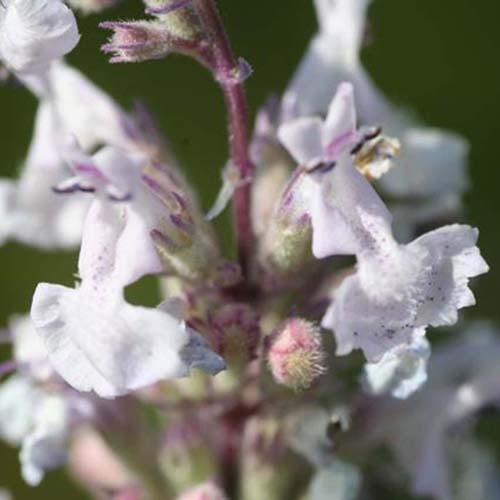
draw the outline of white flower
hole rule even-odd
[[[84,163],[74,162],[74,169],[79,174],[70,184],[82,188],[83,182],[96,191],[96,199],[92,204],[86,220],[79,262],[79,276],[82,282],[74,289],[48,284],[39,284],[34,295],[31,315],[37,330],[46,343],[50,360],[58,373],[71,385],[81,391],[94,391],[103,397],[114,397],[151,384],[161,379],[186,376],[193,365],[216,373],[225,367],[220,357],[211,352],[201,338],[189,330],[182,321],[161,310],[129,305],[124,298],[124,288],[144,276],[162,272],[162,267],[150,234],[159,221],[157,217],[162,206],[140,183],[142,159],[129,157],[118,151],[108,148],[97,154],[93,161]],[[121,201],[110,201],[108,197]]]
[[[313,252],[317,259],[336,254],[356,254],[370,246],[372,238],[368,231],[360,232],[359,228],[363,223],[361,219],[365,213],[378,220],[380,224],[386,226],[385,233],[390,231],[391,215],[369,182],[355,169],[350,151],[360,138],[360,134],[356,131],[356,116],[352,85],[345,83],[340,85],[331,103],[327,117],[324,122],[319,118],[300,118],[286,123],[280,127],[278,134],[281,141],[299,164],[314,167],[321,166],[309,176],[310,180],[305,184],[306,196],[309,200],[309,211],[313,227]]]
[[[300,165],[311,168],[323,163],[328,164],[336,161],[339,155],[355,144],[358,137],[356,133],[356,117],[353,100],[353,86],[347,83],[341,83],[329,107],[325,122],[319,117],[303,117],[287,122],[280,126],[278,134],[280,140]]]
[[[496,404],[500,399],[500,371],[498,361],[500,354],[500,345],[491,327],[483,325],[474,325],[464,337],[435,351],[429,365],[429,379],[426,385],[412,397],[404,401],[393,400],[388,406],[383,405],[377,419],[373,420],[371,432],[391,446],[398,460],[410,475],[413,494],[427,495],[440,500],[451,500],[455,498],[452,485],[452,465],[448,454],[453,435],[457,433],[459,423],[463,433],[465,423],[479,410],[489,404]],[[460,442],[468,435],[459,434]]]
[[[128,134],[133,126],[130,119],[112,98],[94,84],[79,71],[62,61],[57,61],[51,68],[49,74],[51,89],[51,99],[58,114],[65,136],[74,136],[85,150],[89,151],[101,145],[111,145],[124,148],[130,148],[132,139]]]
[[[18,370],[32,379],[42,381],[48,380],[53,374],[53,370],[48,360],[46,348],[42,340],[37,334],[33,324],[29,315],[12,317],[9,321],[8,329],[12,337],[14,353],[14,358],[18,366]]]
[[[56,468],[63,464],[67,460],[66,443],[68,432],[68,409],[65,400],[55,395],[46,395],[38,405],[33,417],[32,427],[23,440],[20,456],[23,478],[30,486],[37,486],[41,481],[46,471]]]
[[[395,397],[401,399],[406,399],[423,385],[427,379],[427,363],[430,356],[430,344],[424,337],[418,337],[408,346],[399,346],[385,353],[380,361],[376,363],[366,363],[364,370],[365,382],[369,391],[374,394],[380,394],[389,392]]]
[[[313,253],[318,258],[341,254],[356,255],[358,263],[357,273],[345,279],[336,291],[334,300],[323,319],[323,326],[334,330],[337,341],[337,354],[345,355],[355,348],[362,348],[369,361],[376,362],[387,352],[401,345],[410,345],[415,337],[423,334],[428,326],[450,325],[456,322],[458,309],[475,304],[474,298],[468,286],[468,279],[484,273],[489,269],[475,246],[479,232],[467,226],[448,226],[429,233],[406,245],[401,245],[394,239],[391,228],[391,215],[367,179],[356,170],[351,153],[351,147],[356,138],[354,99],[352,85],[342,84],[332,102],[326,121],[317,119],[301,118],[281,126],[279,137],[298,162],[303,165],[316,166],[310,174],[317,184],[310,192],[310,213],[313,229]]]
[[[360,117],[364,122],[381,125],[385,134],[397,136],[401,141],[401,157],[397,167],[386,174],[381,180],[382,188],[393,197],[409,196],[412,200],[425,199],[425,208],[395,213],[398,232],[414,235],[419,222],[427,223],[435,218],[436,210],[428,211],[430,204],[439,210],[441,197],[455,196],[455,212],[459,207],[460,196],[467,187],[466,162],[469,148],[467,142],[456,134],[441,129],[421,127],[417,121],[390,103],[377,88],[363,67],[359,57],[365,25],[365,19],[369,0],[316,0],[315,4],[320,29],[314,38],[285,94],[286,101],[295,103],[296,111],[300,116],[325,113],[336,86],[343,80],[353,83]]]
[[[57,467],[63,463],[66,455],[65,446],[68,425],[66,401],[58,395],[47,391],[36,385],[26,375],[14,375],[0,385],[0,437],[12,445],[22,445],[20,456],[24,478],[29,485],[36,485],[41,481],[44,471]]]
[[[358,272],[345,280],[336,292],[333,302],[323,319],[323,326],[334,330],[337,341],[337,353],[341,355],[348,354],[353,348],[361,348],[369,361],[379,361],[383,354],[400,345],[410,345],[415,337],[423,334],[428,326],[453,325],[457,320],[457,310],[475,304],[474,296],[468,286],[469,279],[489,271],[488,267],[480,255],[476,244],[478,231],[467,226],[455,225],[444,227],[424,235],[406,246],[398,245],[392,238],[391,234],[380,231],[378,240],[374,240],[376,247],[358,255]],[[376,222],[365,217],[366,227],[376,233]]]
[[[64,133],[60,126],[57,116],[50,102],[41,102],[37,113],[33,140],[20,177],[18,181],[0,180],[0,244],[10,239],[43,248],[65,248],[75,246],[80,240],[84,216],[88,208],[88,202],[80,197],[64,198],[53,192],[53,187],[67,177],[68,169],[60,154]]]
[[[285,94],[285,100],[295,105],[300,116],[325,113],[337,87],[343,81],[348,81],[367,90],[371,89],[370,85],[365,85],[364,80],[368,78],[364,71],[359,59],[359,54],[363,39],[366,10],[369,4],[369,0],[314,0],[320,29],[311,42]],[[372,105],[378,105],[380,96],[367,96],[366,103]]]
[[[53,61],[61,58],[75,47],[79,40],[79,36],[75,18],[70,9],[59,0],[4,0],[4,6],[0,10],[0,57],[9,69],[19,74],[41,73],[45,72]]]
[[[0,385],[0,437],[4,440],[13,445],[19,445],[32,427],[32,419],[37,407],[44,396],[43,391],[38,388],[27,378],[21,375],[14,375]]]
[[[88,151],[104,143],[131,149],[132,140],[127,134],[133,127],[125,114],[111,98],[95,86],[78,71],[62,62],[52,64],[48,75],[51,91],[50,96],[42,96],[36,116],[33,139],[20,176],[19,180],[0,180],[0,244],[10,239],[45,249],[74,247],[80,242],[84,218],[89,206],[88,200],[78,196],[64,197],[54,192],[53,188],[68,176],[68,167],[61,153],[69,137],[74,137]]]

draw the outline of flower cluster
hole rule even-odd
[[[456,324],[459,310],[476,303],[468,282],[489,270],[477,247],[478,229],[453,223],[422,234],[421,228],[457,214],[465,182],[466,141],[452,133],[425,127],[405,115],[376,88],[360,61],[368,0],[314,0],[320,26],[282,97],[274,97],[259,111],[252,135],[247,120],[244,83],[253,70],[234,54],[214,0],[145,0],[145,20],[101,22],[113,35],[102,48],[114,63],[141,62],[179,53],[195,59],[212,74],[227,99],[230,152],[219,196],[207,216],[201,210],[196,196],[148,110],[140,107],[130,114],[64,59],[80,39],[74,13],[60,0],[4,0],[0,6],[0,61],[38,100],[32,141],[18,180],[0,180],[0,244],[11,240],[42,249],[80,248],[74,287],[42,282],[36,286],[29,315],[10,318],[5,339],[12,344],[13,358],[0,366],[0,376],[9,376],[0,386],[0,437],[19,447],[23,478],[31,485],[39,484],[45,472],[66,463],[94,498],[209,500],[351,499],[372,494],[359,464],[380,445],[387,447],[399,463],[401,481],[409,473],[413,492],[449,500],[460,487],[448,464],[448,429],[500,398],[497,363],[500,347],[489,327],[474,325],[471,333],[431,355],[428,328]],[[224,256],[211,221],[232,202],[238,261]],[[127,302],[126,288],[147,276],[158,277],[164,300],[154,308]],[[88,13],[98,11],[117,2],[72,0],[69,5]],[[461,441],[483,457],[471,434]],[[365,363],[361,370],[351,352],[361,350]],[[383,466],[367,471],[382,480]],[[388,207],[379,193],[392,199]]]

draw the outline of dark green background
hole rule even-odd
[[[500,242],[499,223],[500,84],[500,66],[497,59],[500,46],[500,3],[496,0],[376,0],[371,10],[371,43],[364,52],[363,58],[375,80],[393,100],[413,108],[426,123],[455,130],[469,139],[472,147],[470,165],[471,189],[466,197],[467,219],[481,229],[480,247],[493,270],[480,279],[476,290],[479,305],[466,314],[500,320],[500,275],[498,271]],[[98,49],[108,35],[95,27],[100,19],[124,19],[141,16],[141,1],[127,0],[121,7],[80,21],[82,42],[68,59],[127,107],[137,98],[145,100],[170,138],[187,174],[198,187],[205,207],[209,206],[219,188],[219,171],[226,158],[226,145],[223,103],[216,86],[209,75],[189,60],[174,56],[166,60],[136,65],[109,65]],[[282,91],[315,29],[311,0],[220,0],[219,4],[237,52],[252,64],[255,71],[248,83],[249,102],[254,112],[271,91]],[[34,286],[41,281],[72,283],[76,255],[43,254],[12,244],[0,249],[0,272],[1,280],[0,321],[3,325],[10,314],[28,311]],[[22,89],[0,88],[1,176],[14,175],[29,145],[35,100]],[[0,446],[0,485],[14,490],[16,499],[24,500],[48,498],[67,499],[79,498],[58,473],[49,474],[42,486],[33,490],[23,486],[19,478],[17,455]],[[143,291],[146,301],[152,301],[152,290],[146,287]],[[227,219],[218,223],[223,226]]]

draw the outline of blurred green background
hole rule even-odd
[[[467,220],[481,229],[480,247],[492,268],[491,272],[477,282],[478,306],[465,314],[500,321],[500,267],[499,192],[500,177],[498,159],[500,148],[500,66],[497,61],[500,44],[500,3],[496,0],[375,0],[370,12],[372,43],[364,50],[363,59],[374,79],[392,100],[413,108],[425,123],[455,130],[471,142],[470,170],[471,188],[466,198]],[[226,159],[226,144],[223,102],[218,90],[208,74],[189,59],[174,56],[162,61],[133,65],[110,65],[98,49],[108,34],[96,28],[99,20],[141,18],[141,0],[125,0],[120,7],[108,11],[103,15],[80,19],[81,43],[68,59],[128,108],[139,97],[149,105],[172,144],[188,175],[198,188],[205,208],[209,207],[219,187],[219,172]],[[315,23],[311,0],[218,0],[237,53],[251,62],[255,72],[247,84],[252,114],[270,93],[283,90],[315,29]],[[0,248],[0,269],[2,292],[0,304],[0,324],[4,325],[9,315],[28,311],[34,286],[41,281],[71,283],[76,266],[76,254],[44,254],[13,244]],[[1,88],[0,92],[1,176],[14,176],[28,148],[36,101],[21,88]],[[12,489],[16,499],[74,499],[85,498],[70,486],[62,473],[50,473],[40,488],[30,489],[21,483],[16,452],[0,445],[0,486]],[[147,286],[142,292],[146,301],[154,301],[154,291]],[[219,224],[222,228],[229,223],[226,215]]]

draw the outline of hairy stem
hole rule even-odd
[[[253,233],[251,225],[250,209],[251,203],[251,181],[254,171],[254,167],[249,157],[247,106],[244,85],[235,78],[235,72],[238,68],[239,62],[232,49],[214,0],[195,0],[197,11],[210,37],[214,52],[216,77],[219,82],[224,93],[228,113],[229,125],[229,144],[232,164],[239,170],[240,176],[245,182],[236,189],[233,200],[235,227],[239,259],[245,276],[248,275],[249,260],[253,249]]]

